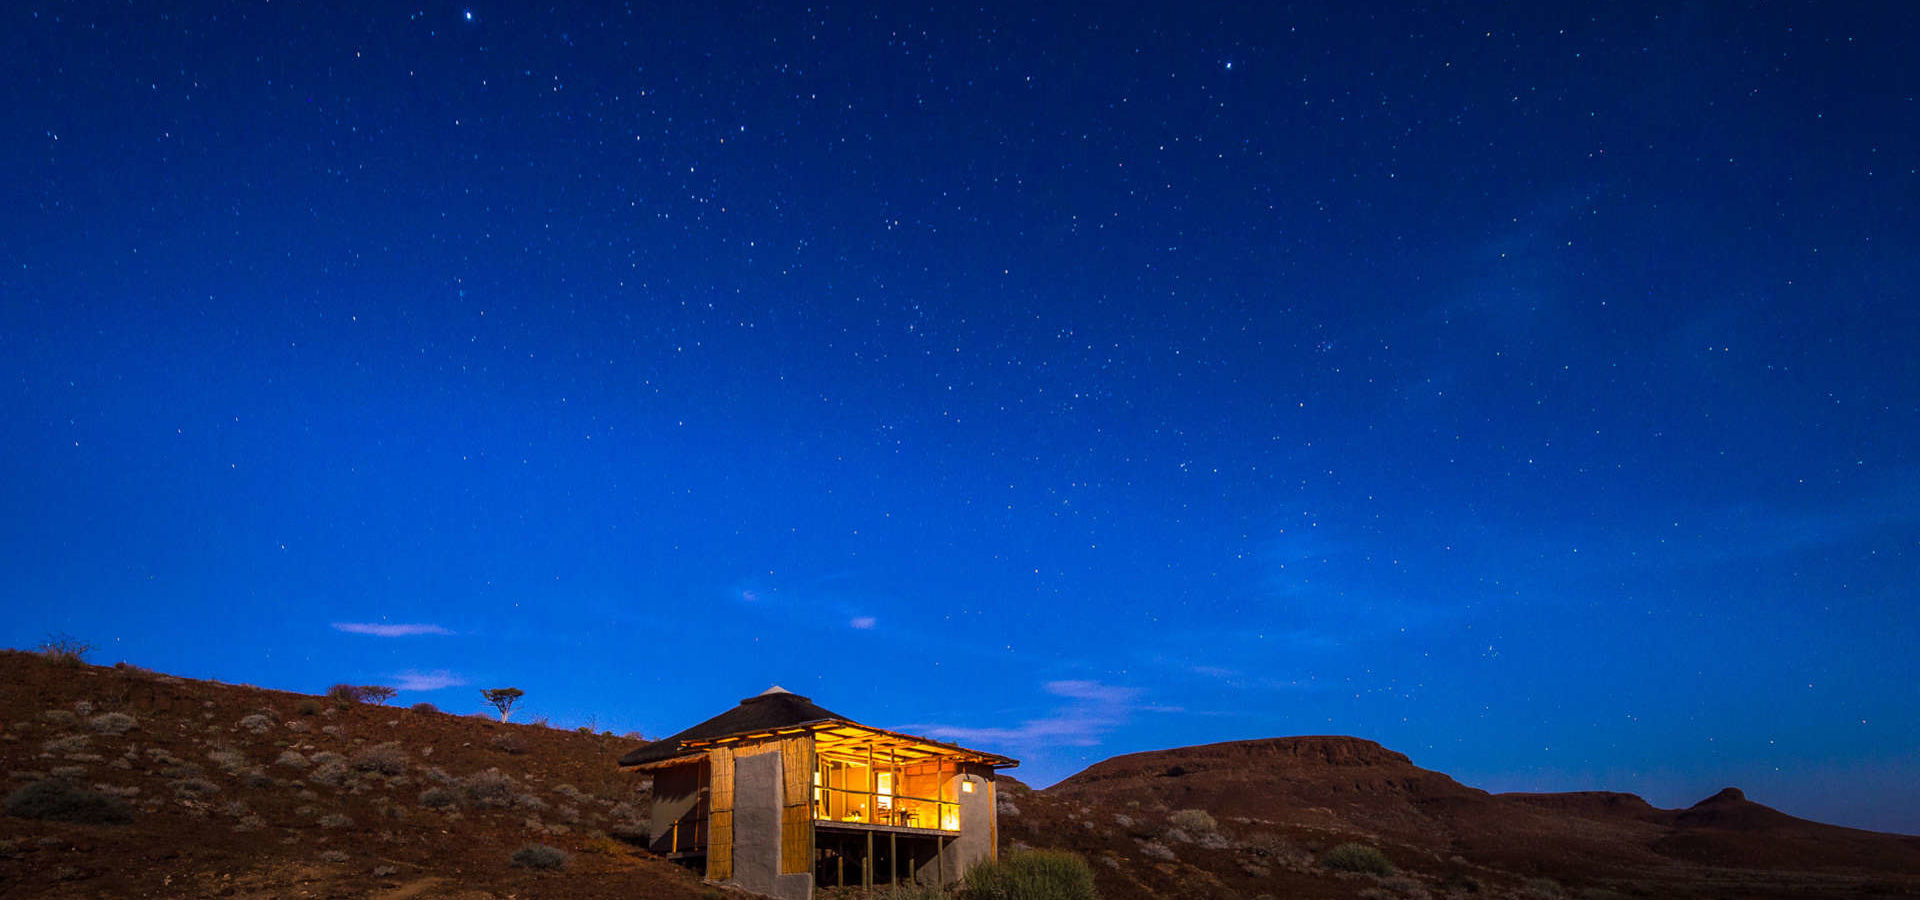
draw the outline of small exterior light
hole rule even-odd
[[[961,784],[961,791],[964,793],[973,793],[975,789],[974,781],[968,780],[963,780]]]

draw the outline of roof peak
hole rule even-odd
[[[777,700],[790,700],[811,703],[810,699],[790,691],[777,684],[775,684],[759,694],[742,699],[739,703],[744,706],[758,702]]]

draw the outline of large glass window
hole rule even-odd
[[[826,821],[959,831],[958,766],[952,760],[903,758],[888,749],[854,741],[819,740],[816,744],[817,769],[814,775],[814,818]]]

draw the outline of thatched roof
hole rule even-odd
[[[696,752],[684,747],[685,742],[715,739],[734,735],[764,732],[817,723],[852,721],[814,704],[809,698],[792,693],[775,686],[762,694],[744,699],[734,708],[664,739],[633,750],[620,758],[619,765],[623,767],[642,765]]]
[[[935,759],[953,759],[1000,768],[1018,766],[1018,761],[1005,756],[861,724],[813,704],[810,699],[775,686],[760,695],[743,700],[736,707],[660,741],[633,750],[622,757],[618,764],[625,769],[672,767],[699,760],[713,746],[739,740],[749,740],[783,734],[811,733],[821,746],[857,744],[871,756],[877,749],[884,757],[907,762]]]

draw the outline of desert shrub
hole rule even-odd
[[[1079,855],[1057,850],[1025,850],[1011,853],[1001,859],[980,864],[969,870],[962,883],[961,895],[969,900],[1096,900],[1092,868]]]
[[[625,821],[645,821],[650,818],[650,811],[644,807],[627,801],[622,801],[613,806],[609,813],[614,818]]]
[[[41,718],[45,721],[58,725],[72,726],[76,723],[77,719],[72,712],[62,709],[48,709],[41,712]]]
[[[335,813],[320,817],[316,823],[322,828],[343,828],[352,826],[353,822],[347,815]]]
[[[1021,814],[1019,808],[1013,803],[1006,799],[998,799],[996,806],[997,814],[1004,817],[1017,817]]]
[[[208,759],[220,767],[222,771],[231,774],[237,774],[248,766],[249,762],[244,752],[232,747],[219,746],[209,750],[207,755]]]
[[[432,787],[420,793],[419,802],[421,806],[433,809],[446,809],[459,807],[461,798],[457,792],[443,787]]]
[[[135,717],[122,712],[109,712],[94,716],[88,720],[88,725],[97,733],[113,735],[123,734],[135,728],[137,724]]]
[[[1154,840],[1139,841],[1139,849],[1142,855],[1149,858],[1164,861],[1172,861],[1176,859],[1176,855],[1173,850],[1164,844]]]
[[[514,805],[518,790],[511,778],[495,768],[467,777],[462,783],[462,789],[469,801],[478,806],[485,807],[506,808]]]
[[[1391,874],[1396,870],[1388,857],[1379,849],[1366,844],[1353,842],[1339,845],[1328,851],[1322,859],[1323,865],[1334,870],[1384,876]]]
[[[309,774],[308,779],[313,782],[330,786],[338,787],[345,783],[350,775],[350,771],[346,763],[336,758],[328,761],[318,766]]]
[[[309,760],[302,754],[293,750],[288,750],[282,752],[275,761],[274,765],[298,769],[305,769],[310,765]]]
[[[47,636],[35,649],[38,653],[49,660],[64,664],[77,666],[85,664],[85,656],[95,648],[91,645],[66,633],[55,633]]]
[[[336,850],[329,850],[321,852],[320,857],[323,861],[333,863],[345,863],[349,858],[348,854],[342,851]]]
[[[407,756],[397,742],[385,742],[365,748],[353,757],[351,765],[355,770],[374,772],[384,775],[395,776],[403,774],[407,764]]]
[[[1168,819],[1169,823],[1177,828],[1191,832],[1209,832],[1216,831],[1218,827],[1216,820],[1207,811],[1200,809],[1182,809],[1169,814]]]
[[[42,752],[58,755],[84,752],[89,748],[90,740],[89,735],[75,734],[49,740],[42,743]]]
[[[527,746],[523,740],[516,735],[508,733],[495,735],[489,742],[492,748],[509,754],[519,755],[527,752]]]
[[[510,859],[511,866],[538,869],[555,869],[565,866],[568,857],[563,851],[547,845],[535,843],[522,846],[513,852]]]
[[[317,701],[310,698],[299,700],[295,707],[296,714],[302,716],[315,716],[321,714],[321,706]]]
[[[185,797],[197,797],[208,796],[220,792],[220,787],[215,783],[204,778],[196,777],[186,777],[174,782],[173,786],[176,794]]]
[[[440,711],[433,703],[423,701],[414,704],[410,707],[413,712],[426,714],[431,713],[439,713]]]
[[[44,780],[30,783],[10,793],[3,802],[6,814],[22,818],[60,821],[84,824],[123,824],[132,820],[131,809],[118,797],[95,791],[62,780]]]
[[[244,717],[238,721],[237,725],[255,734],[262,734],[269,730],[273,724],[272,719],[263,714],[255,713]]]

